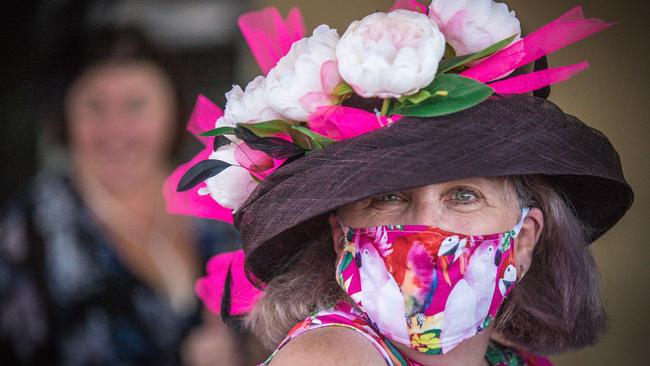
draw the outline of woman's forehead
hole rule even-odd
[[[451,188],[464,186],[485,191],[484,193],[507,193],[512,191],[512,186],[506,177],[471,177],[457,180],[453,180],[444,182],[436,183],[409,189],[403,191],[410,192],[433,191],[444,191]]]

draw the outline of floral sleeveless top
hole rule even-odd
[[[408,359],[398,351],[389,340],[382,336],[380,332],[368,321],[365,315],[345,302],[340,302],[332,308],[317,312],[294,327],[271,355],[261,366],[269,364],[277,352],[291,340],[308,331],[328,326],[339,326],[349,328],[358,332],[368,338],[383,357],[388,366],[419,366],[420,364]],[[551,362],[545,358],[509,348],[491,341],[486,352],[485,358],[491,366],[552,366]],[[426,339],[421,342],[426,344]]]

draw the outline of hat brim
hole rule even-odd
[[[546,175],[561,188],[581,221],[591,228],[590,241],[595,240],[617,222],[631,205],[634,195],[623,175],[619,156],[606,137],[601,133],[562,111],[552,103],[540,98],[521,95],[509,97],[497,96],[465,111],[438,118],[405,118],[389,126],[355,138],[333,144],[322,150],[314,152],[279,169],[262,182],[235,215],[235,222],[242,235],[248,270],[263,282],[282,272],[289,259],[304,246],[308,239],[327,227],[324,215],[345,204],[378,194],[464,178],[530,175]]]

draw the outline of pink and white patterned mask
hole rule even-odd
[[[475,335],[489,326],[516,281],[517,271],[514,256],[514,239],[518,234],[529,208],[524,208],[516,226],[508,232],[488,235],[467,235],[448,232],[436,227],[417,225],[387,225],[364,228],[343,228],[346,233],[344,251],[337,265],[337,280],[341,286],[384,336],[391,340],[408,346],[423,353],[432,355],[447,353],[462,341]]]

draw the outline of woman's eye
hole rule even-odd
[[[135,98],[130,100],[126,103],[126,107],[127,111],[132,113],[136,113],[142,109],[145,105],[146,104],[146,100],[142,98]]]
[[[400,200],[400,197],[396,194],[386,194],[379,197],[380,200],[385,202],[390,201],[395,201]]]
[[[480,200],[481,196],[480,193],[468,188],[459,188],[452,191],[451,195],[451,199],[454,204],[461,204],[459,205],[467,204],[471,204],[475,203]]]
[[[388,194],[379,195],[372,198],[371,201],[372,203],[377,205],[388,204],[392,204],[401,202],[406,200],[399,194],[397,193],[386,193]]]
[[[102,114],[104,110],[104,108],[103,104],[99,101],[92,99],[94,100],[88,100],[86,103],[86,108],[90,111],[95,114]]]

